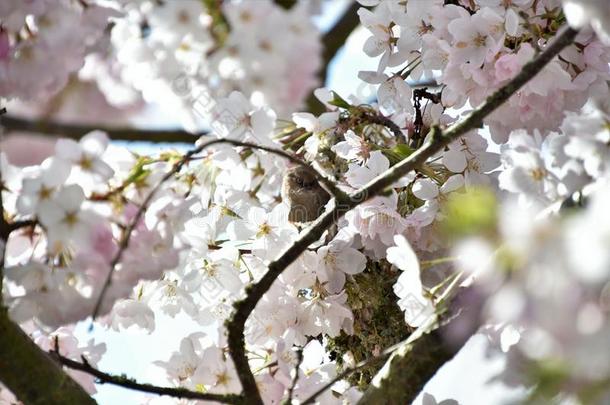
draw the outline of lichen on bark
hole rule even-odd
[[[403,313],[397,304],[397,298],[394,294],[393,287],[400,273],[386,261],[374,262],[369,260],[367,267],[364,272],[350,278],[346,284],[346,292],[348,296],[348,301],[354,316],[354,332],[351,336],[343,332],[337,337],[327,339],[327,347],[332,357],[336,359],[340,371],[348,367],[344,360],[344,355],[349,352],[356,364],[381,353],[384,349],[406,339],[412,331],[405,322]],[[346,379],[352,384],[357,386],[362,390],[366,389],[372,379],[384,363],[376,362],[354,372]]]

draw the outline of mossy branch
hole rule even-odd
[[[405,175],[419,167],[428,159],[454,140],[472,130],[481,127],[485,118],[505,102],[518,90],[541,71],[546,65],[566,47],[572,43],[579,31],[567,27],[541,54],[525,65],[520,73],[508,83],[489,97],[484,103],[474,110],[463,120],[452,125],[444,131],[437,127],[433,127],[426,143],[411,155],[374,179],[366,185],[345,198],[335,198],[335,207],[321,215],[312,225],[301,233],[298,239],[275,260],[269,263],[267,272],[258,282],[246,287],[246,297],[234,303],[234,312],[227,322],[229,352],[234,363],[242,386],[244,395],[250,399],[252,404],[262,404],[262,400],[254,377],[250,368],[245,346],[244,333],[246,321],[262,297],[271,287],[280,274],[306,250],[308,246],[318,240],[326,230],[348,211],[366,201],[382,193],[386,188]]]
[[[9,318],[7,310],[3,308],[0,312],[0,381],[22,402],[29,405],[63,404],[68,405],[83,405],[96,403],[82,387],[63,371],[60,365],[38,347],[22,329]]]
[[[236,302],[234,312],[227,323],[229,352],[234,362],[243,390],[241,398],[247,398],[249,404],[262,404],[260,393],[250,367],[245,347],[244,334],[245,323],[259,301],[281,273],[346,212],[382,192],[394,182],[419,166],[453,140],[473,129],[480,127],[487,116],[507,100],[530,79],[543,69],[545,65],[574,40],[577,31],[567,28],[547,48],[532,61],[525,65],[519,74],[505,86],[491,96],[465,119],[444,131],[433,127],[433,132],[426,143],[409,157],[374,179],[364,187],[349,195],[339,195],[335,197],[335,207],[324,214],[299,236],[298,240],[289,247],[275,260],[270,263],[267,272],[259,282],[247,287],[245,298]],[[47,354],[41,351],[21,329],[9,319],[6,310],[0,310],[0,380],[23,401],[29,404],[53,403],[76,404],[95,403],[80,386],[67,376]],[[426,379],[441,365],[451,357],[451,353],[444,348],[425,351],[412,346],[401,359],[421,356],[428,372]],[[391,387],[404,387],[403,370],[395,364],[390,366],[390,372],[385,379],[387,393],[395,392]],[[169,179],[194,155],[211,144],[207,142],[187,154],[163,179]],[[423,378],[411,388],[413,392],[420,389],[425,382]],[[438,338],[431,334],[431,339]]]

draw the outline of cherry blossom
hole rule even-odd
[[[317,253],[326,272],[328,283],[326,287],[329,292],[339,292],[342,288],[344,284],[346,274],[352,275],[360,273],[365,269],[366,263],[366,259],[364,255],[357,250],[346,245],[343,241],[336,240],[329,243],[329,244],[318,249]]]
[[[101,132],[93,132],[83,137],[78,144],[71,140],[62,139],[57,142],[56,147],[56,152],[57,156],[70,162],[81,170],[90,174],[98,177],[102,180],[107,180],[112,177],[113,173],[112,169],[101,157],[105,151],[109,141],[107,135]]]
[[[43,162],[38,170],[31,176],[26,174],[26,178],[23,179],[22,192],[17,200],[17,209],[21,214],[28,215],[39,213],[45,206],[49,204],[54,194],[59,190],[61,185],[67,180],[71,169],[69,164],[63,160],[55,158],[49,158]]]
[[[9,315],[41,348],[96,368],[105,350],[104,343],[78,341],[75,331],[87,324],[121,333],[136,329],[164,339],[167,317],[181,326],[173,351],[154,360],[167,384],[206,394],[240,394],[249,370],[264,403],[302,402],[329,382],[334,383],[312,401],[316,403],[357,403],[376,370],[332,380],[341,372],[381,353],[410,334],[425,343],[437,318],[450,327],[454,318],[444,318],[467,290],[477,295],[473,320],[507,358],[504,376],[517,375],[536,390],[551,382],[553,398],[604,390],[610,374],[608,306],[610,173],[608,5],[600,0],[359,1],[358,17],[366,37],[357,47],[374,60],[372,68],[358,72],[361,81],[377,87],[375,101],[318,88],[329,43],[311,21],[321,2],[301,2],[289,8],[270,0],[255,2],[6,0],[0,6],[0,96],[12,119],[0,122],[9,133],[14,122],[32,122],[44,133],[61,126],[62,107],[75,119],[109,118],[106,131],[84,131],[81,140],[59,139],[42,163],[17,169],[0,153],[3,242],[2,299]],[[159,108],[200,137],[193,152],[139,149],[109,140],[125,132],[123,118],[153,119]],[[331,191],[326,215],[306,224],[290,222],[290,203],[281,188],[296,159],[326,176],[322,185]],[[446,139],[466,116],[518,75],[562,34],[566,22],[581,29],[575,40],[490,115],[480,114],[459,138]],[[95,88],[99,97],[125,114],[113,116],[81,99],[80,82]],[[354,193],[400,168],[409,156],[417,158],[409,173],[367,193]],[[90,374],[64,368],[90,394],[97,389]],[[235,314],[245,329],[238,330],[241,353],[235,352]],[[266,148],[233,146],[228,140],[252,143]],[[0,402],[19,400],[2,388]],[[460,202],[458,219],[451,216],[454,202]],[[309,96],[318,98],[324,105],[313,108]],[[490,194],[489,201],[477,200],[477,192]],[[524,366],[543,374],[515,372]],[[549,364],[562,367],[546,376]],[[427,392],[423,403],[438,403]],[[387,345],[378,342],[401,336]]]
[[[522,199],[529,199],[534,202],[542,200],[547,203],[553,201],[558,198],[557,193],[557,188],[558,180],[551,172],[547,171],[541,153],[542,142],[539,136],[532,137],[522,132],[514,132],[508,142],[503,149],[502,158],[504,162],[505,169],[499,176],[499,184],[501,188],[514,192],[519,192]]]
[[[331,150],[337,154],[340,157],[346,160],[354,160],[360,162],[370,157],[370,151],[368,146],[363,138],[359,137],[352,131],[348,130],[344,135],[344,141],[339,142],[332,146]]]
[[[395,246],[388,248],[387,254],[388,261],[396,266],[403,271],[394,286],[394,292],[399,298],[398,304],[405,313],[405,320],[409,325],[417,327],[428,320],[426,319],[435,312],[432,304],[429,299],[424,296],[420,276],[420,266],[416,256],[407,240],[401,235],[395,235],[394,240]]]

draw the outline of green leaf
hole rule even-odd
[[[390,149],[382,149],[382,153],[389,159],[391,165],[394,165],[403,160],[412,154],[415,151],[406,144],[399,144],[394,147]]]
[[[150,170],[145,169],[144,166],[153,162],[151,158],[146,156],[142,156],[138,158],[135,164],[132,168],[127,178],[124,183],[127,185],[134,183],[139,183],[143,181],[147,178],[150,173]]]
[[[345,109],[348,109],[352,107],[349,103],[336,93],[337,92],[332,91],[333,97],[334,98],[330,101],[328,103],[337,107]]]
[[[231,217],[241,219],[241,217],[235,212],[229,208],[225,206],[224,205],[221,209],[222,214]]]

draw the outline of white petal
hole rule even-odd
[[[89,154],[96,156],[101,156],[105,151],[109,143],[109,139],[105,132],[99,131],[92,131],[86,135],[81,139],[80,144],[84,150]]]
[[[387,260],[403,271],[413,271],[417,279],[419,279],[419,262],[416,255],[411,246],[404,236],[400,235],[395,235],[394,237],[395,247],[391,247],[387,249]]]
[[[412,191],[415,196],[420,199],[425,200],[431,200],[437,197],[439,193],[439,189],[437,185],[433,180],[426,178],[416,180],[413,186]]]
[[[316,117],[312,114],[303,112],[303,113],[292,113],[292,119],[298,127],[303,128],[309,132],[313,132],[317,125],[317,121]]]
[[[467,160],[465,155],[462,151],[451,149],[444,153],[442,161],[447,168],[454,173],[461,173],[466,169],[467,165]]]
[[[56,154],[58,157],[72,161],[78,161],[82,154],[82,150],[79,144],[75,141],[71,139],[59,139],[56,143],[55,148]]]

